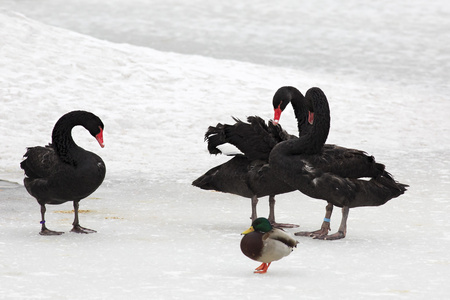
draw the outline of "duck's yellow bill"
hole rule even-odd
[[[254,231],[254,228],[251,226],[251,227],[240,234],[244,235]]]

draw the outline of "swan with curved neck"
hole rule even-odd
[[[276,125],[278,124],[282,113],[290,102],[294,110],[295,116],[298,122],[298,130],[300,136],[306,133],[307,119],[304,117],[308,115],[305,98],[303,95],[297,88],[290,86],[285,86],[278,89],[275,93],[273,97],[274,117],[272,123]]]
[[[80,147],[74,142],[71,133],[73,127],[80,125],[87,129],[91,135],[97,139],[101,147],[104,147],[103,138],[103,132],[104,126],[100,118],[90,112],[82,111],[73,111],[64,115],[56,122],[52,134],[52,143],[44,147],[39,146],[28,148],[20,165],[25,172],[24,184],[29,194],[36,198],[41,207],[41,235],[58,235],[64,233],[50,230],[46,226],[45,216],[46,204],[61,204],[68,201],[73,201],[75,218],[73,224],[72,232],[83,233],[91,233],[96,231],[80,226],[78,217],[79,201],[92,193],[100,186],[104,179],[106,170],[104,162],[99,156]]]
[[[309,89],[303,98],[293,98],[294,100],[287,100],[281,103],[291,103],[293,107],[298,121],[299,133],[299,139],[292,139],[276,145],[277,150],[282,152],[286,155],[292,155],[297,153],[308,154],[314,154],[320,152],[327,139],[330,127],[330,109],[325,95],[321,89],[315,87]],[[275,109],[275,114],[278,114],[277,109]]]
[[[278,143],[270,153],[269,164],[274,173],[288,184],[311,197],[327,201],[326,214],[321,229],[313,232],[300,232],[295,235],[307,235],[322,239],[338,239],[346,237],[346,223],[348,216],[349,208],[363,206],[379,206],[394,198],[399,196],[405,192],[407,185],[396,182],[382,164],[376,163],[374,158],[359,150],[345,148],[333,145],[325,145],[330,126],[330,122],[328,102],[324,93],[318,88],[313,88],[308,91],[303,99],[297,98],[283,99],[279,108],[285,108],[290,101],[297,117],[301,137]],[[341,224],[337,233],[328,236],[330,228],[330,219],[333,206],[342,207],[342,217]],[[274,100],[275,118],[279,119],[280,115],[277,111],[278,107]],[[312,121],[311,113],[314,113],[313,123],[304,120]],[[301,108],[302,103],[305,107],[307,112]],[[368,181],[362,177],[371,177]]]

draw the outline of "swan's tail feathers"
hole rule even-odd
[[[205,190],[216,190],[213,179],[214,174],[216,173],[219,167],[219,166],[210,170],[206,173],[198,178],[192,182],[192,185]]]
[[[208,188],[208,177],[204,175],[203,175],[192,182],[192,185],[197,187],[203,189],[209,190],[211,188]]]
[[[244,155],[237,155],[228,161],[211,169],[201,176],[192,182],[192,185],[205,190],[211,190],[238,195],[245,197],[250,197],[253,195],[247,185],[248,169],[250,162]]]
[[[404,194],[407,189],[408,185],[404,184],[398,182],[393,179],[392,175],[385,171],[382,174],[374,178],[369,181],[358,181],[359,187],[354,202],[353,200],[350,207],[369,206],[379,206],[384,204],[390,200]]]
[[[385,171],[382,175],[375,179],[375,180],[389,190],[391,194],[391,198],[394,198],[399,196],[403,194],[407,189],[408,185],[400,183],[394,180],[393,176],[389,173]]]

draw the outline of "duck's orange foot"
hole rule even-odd
[[[262,274],[266,273],[271,263],[262,263],[260,266],[255,269],[254,273],[261,274]]]

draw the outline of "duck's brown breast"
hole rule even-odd
[[[263,242],[262,238],[263,234],[259,232],[250,232],[252,233],[245,234],[240,243],[241,251],[248,257],[254,260],[258,261],[261,256],[263,248]]]

